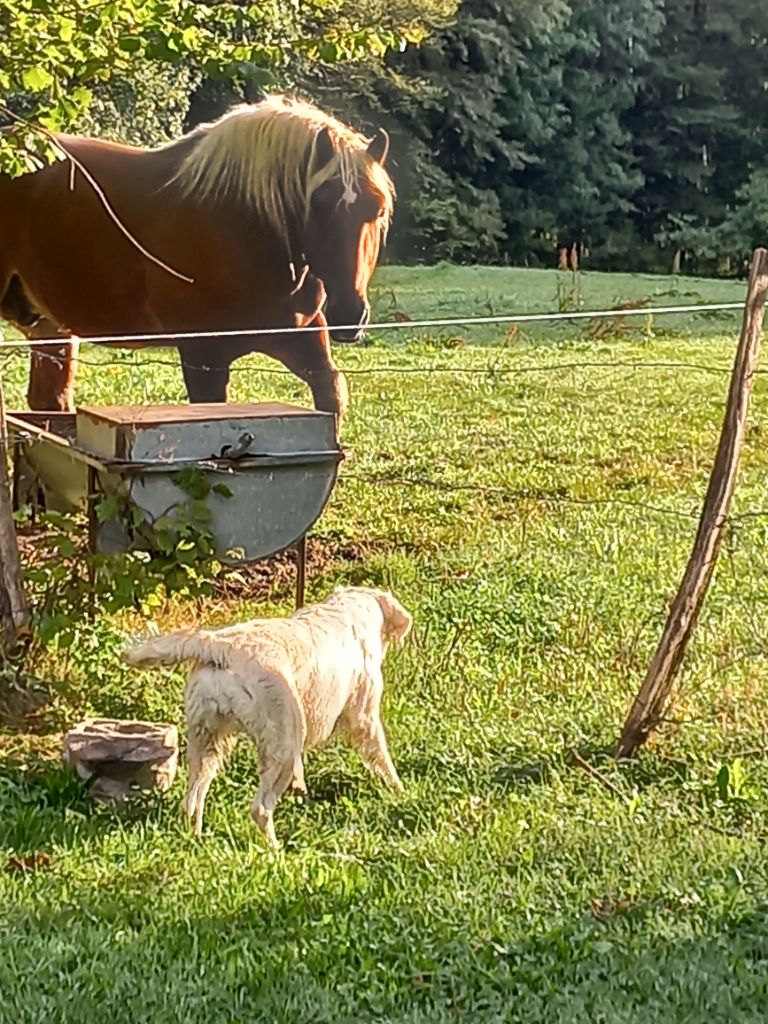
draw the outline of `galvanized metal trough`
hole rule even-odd
[[[332,492],[343,453],[337,441],[335,415],[278,403],[81,407],[74,413],[12,413],[6,418],[14,436],[14,498],[16,507],[27,504],[65,511],[88,511],[90,550],[106,554],[151,548],[151,526],[159,520],[168,521],[191,497],[180,482],[179,470],[195,470],[210,486],[205,497],[210,515],[208,525],[218,558],[227,563],[254,562],[295,545],[298,553],[297,603],[303,603],[306,534],[322,512]],[[95,512],[98,503],[114,495],[121,513],[101,523]]]

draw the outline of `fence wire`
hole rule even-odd
[[[593,370],[622,371],[643,371],[664,370],[725,376],[731,373],[730,365],[663,359],[572,359],[534,365],[502,365],[499,359],[511,349],[501,344],[488,350],[495,354],[485,366],[454,364],[432,364],[420,366],[389,364],[361,367],[336,367],[340,372],[349,377],[450,375],[460,377],[506,377]],[[497,498],[506,503],[572,506],[585,508],[624,507],[686,521],[698,520],[700,513],[627,498],[582,498],[570,495],[541,495],[525,489],[514,490],[498,486],[450,483],[423,475],[384,473],[363,474],[353,470],[341,472],[339,482],[409,489],[426,489],[448,493],[470,493]],[[565,322],[657,315],[696,314],[743,310],[742,301],[672,306],[648,306],[585,311],[394,321],[369,324],[367,330],[413,330],[419,328]],[[143,342],[151,350],[153,342],[175,343],[188,340],[317,332],[316,325],[303,328],[268,329],[128,335],[103,335],[98,337],[74,339],[93,348],[109,344]],[[149,356],[139,357],[132,351],[119,358],[89,359],[78,354],[77,365],[101,369],[118,368],[129,373],[161,366],[180,369],[180,360]],[[0,341],[0,365],[28,352],[33,345],[38,357],[61,363],[59,355],[43,351],[48,347],[61,347],[68,339],[59,337],[51,339]],[[277,375],[299,379],[293,371],[281,366],[250,366],[233,364],[230,373]],[[727,522],[734,524],[768,517],[768,509],[755,509],[729,515]],[[22,443],[30,436],[13,429],[9,431],[10,443]],[[218,368],[199,363],[195,369],[209,370]],[[757,369],[756,374],[767,374],[768,370]]]
[[[375,322],[364,325],[366,331],[391,331],[464,326],[484,326],[563,322],[583,320],[599,320],[631,317],[725,312],[743,309],[743,302],[724,302],[659,306],[637,306],[588,311],[584,310],[525,314],[504,314],[474,317],[411,319]],[[159,347],[174,347],[182,342],[218,339],[318,333],[319,327],[315,324],[298,327],[215,329],[179,332],[117,333],[78,338],[80,343],[97,346],[112,345],[153,344]],[[69,339],[60,336],[35,340],[24,339],[4,340],[0,332],[0,342],[7,348],[28,348],[33,345],[39,349],[49,346],[60,346]],[[331,333],[338,331],[358,331],[361,327],[360,323],[322,325],[321,329],[326,329]]]

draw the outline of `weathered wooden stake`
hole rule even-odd
[[[615,750],[615,758],[630,757],[645,741],[662,718],[690,637],[696,624],[716,563],[724,533],[735,484],[744,436],[749,399],[759,350],[768,284],[768,250],[756,249],[753,256],[741,332],[733,369],[722,430],[693,549],[678,592],[671,607],[663,633],[639,693],[635,699]]]
[[[27,620],[27,606],[23,587],[18,544],[13,516],[11,493],[8,475],[8,438],[2,379],[0,375],[0,650],[14,645],[18,628]]]

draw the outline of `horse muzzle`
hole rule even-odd
[[[351,320],[341,315],[334,315],[329,309],[329,324],[337,323],[342,326],[336,327],[330,326],[329,331],[332,340],[337,343],[344,344],[351,344],[359,342],[363,337],[366,327],[370,320],[370,308],[366,304],[356,326],[350,326]]]

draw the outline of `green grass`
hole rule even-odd
[[[465,267],[442,264],[432,268],[383,267],[379,272],[373,289],[376,314],[388,318],[395,308],[415,320],[497,316],[585,310],[606,310],[627,302],[645,301],[649,306],[662,306],[742,301],[746,286],[738,281],[637,274],[580,273],[576,287],[571,274],[541,269],[524,270],[507,268]],[[705,313],[686,319],[675,316],[656,317],[654,327],[663,330],[684,330],[687,334],[708,335],[722,329],[723,314]],[[492,344],[504,341],[505,327],[492,326],[446,328],[443,333],[444,340],[459,337],[475,343]],[[525,325],[524,334],[541,342],[561,341],[573,335],[571,324]],[[641,316],[632,318],[632,322],[643,328]],[[400,336],[387,333],[388,341]]]
[[[408,792],[399,798],[380,792],[350,753],[336,747],[307,757],[308,804],[285,798],[275,817],[284,852],[269,854],[247,816],[257,777],[253,750],[244,742],[211,793],[202,841],[188,835],[179,810],[184,771],[169,795],[123,812],[94,807],[57,761],[62,728],[89,712],[180,720],[181,673],[131,673],[117,658],[128,619],[87,627],[67,659],[51,655],[37,668],[51,688],[49,702],[25,728],[0,733],[0,850],[3,860],[45,850],[51,863],[37,871],[0,871],[0,1022],[370,1022],[758,1022],[768,1008],[768,830],[768,649],[765,644],[768,515],[737,518],[686,661],[673,715],[638,761],[618,766],[606,756],[641,680],[690,549],[720,423],[739,316],[675,320],[676,334],[638,320],[637,331],[590,340],[583,325],[519,334],[503,345],[505,328],[487,329],[482,344],[456,341],[457,332],[375,337],[372,347],[335,350],[352,383],[352,410],[342,438],[350,456],[316,534],[364,544],[365,555],[310,580],[310,597],[321,597],[339,580],[390,585],[415,614],[414,638],[386,662],[385,717],[392,753]],[[414,318],[471,311],[553,309],[556,275],[541,271],[384,268],[376,282],[380,317],[397,308]],[[80,401],[170,400],[182,395],[180,374],[164,354],[142,372],[133,355],[89,353],[78,384]],[[731,300],[745,291],[735,283],[589,274],[584,281],[584,304],[597,307],[620,297]],[[768,389],[762,375],[756,385],[735,514],[768,511]],[[263,359],[243,360],[231,397],[307,401],[303,387]],[[160,624],[198,617],[212,624],[250,615],[255,609],[244,603],[166,608]],[[4,369],[10,404],[22,400],[24,367],[16,360]],[[604,787],[571,764],[576,747],[615,787]]]

